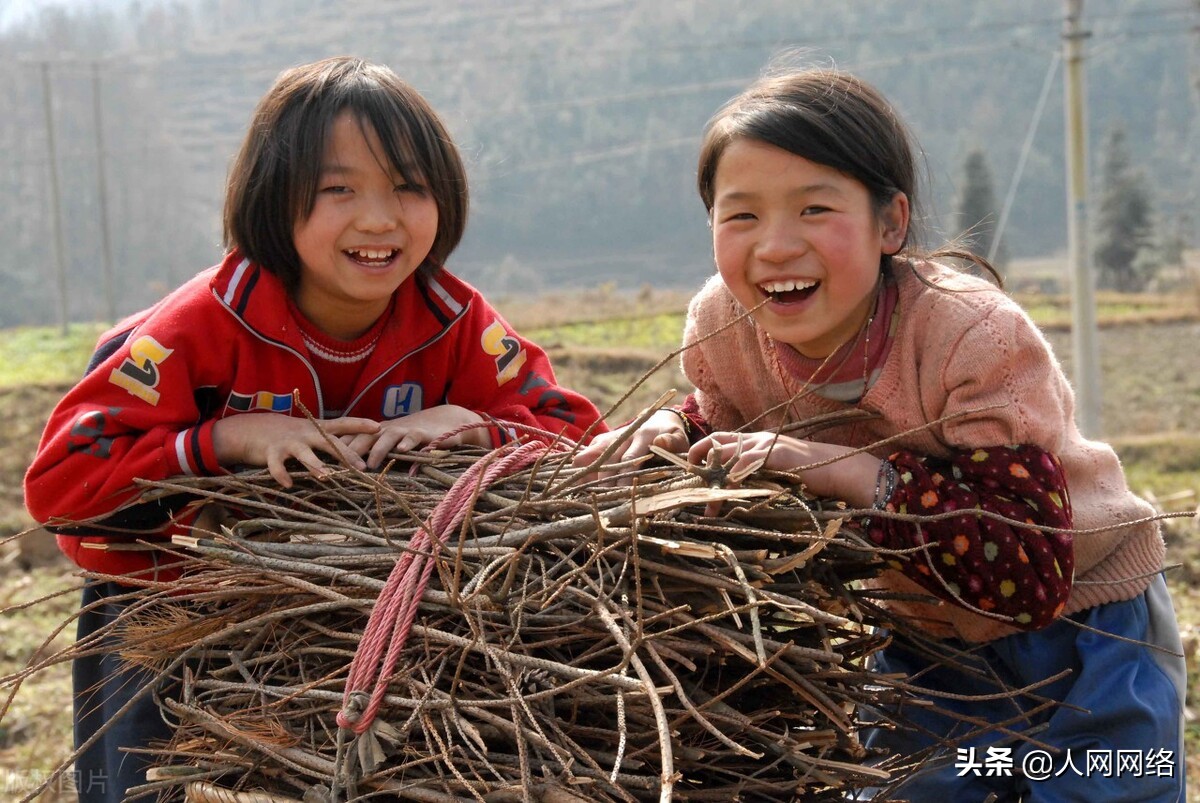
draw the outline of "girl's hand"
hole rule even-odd
[[[681,453],[687,449],[689,442],[680,415],[668,410],[658,410],[639,428],[606,460],[605,464],[621,462],[639,457],[649,453],[651,444],[672,452]],[[623,427],[600,435],[593,439],[587,447],[577,453],[573,460],[573,466],[577,468],[592,465],[606,449],[628,431],[630,427]],[[596,471],[596,476],[601,479],[613,476],[615,471]]]
[[[470,445],[489,447],[493,444],[487,426],[481,426],[465,430],[443,440],[442,436],[468,425],[485,423],[485,419],[477,413],[457,405],[441,405],[381,423],[376,432],[367,432],[343,439],[349,450],[357,455],[366,456],[366,465],[373,469],[381,467],[390,451],[406,452],[437,440],[441,446]]]
[[[768,432],[741,433],[729,432],[716,432],[692,446],[688,454],[689,463],[703,464],[710,454],[733,475],[740,471],[762,468],[798,473],[809,492],[815,495],[839,499],[859,508],[870,507],[874,500],[874,485],[882,462],[868,453],[850,454],[856,450],[843,446],[803,440]],[[835,458],[834,462],[812,468],[806,468]]]
[[[379,429],[379,423],[369,419],[348,417],[319,422],[326,436],[310,420],[276,413],[256,413],[228,417],[217,421],[212,430],[214,447],[218,461],[223,466],[241,464],[266,467],[273,478],[285,489],[293,484],[284,463],[290,458],[297,459],[316,479],[324,479],[327,466],[317,455],[317,451],[345,461],[349,465],[360,470],[366,467],[365,462],[339,439],[346,436],[365,437]]]

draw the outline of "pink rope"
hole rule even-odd
[[[338,724],[359,734],[367,730],[377,714],[399,657],[407,640],[419,603],[433,570],[435,553],[466,516],[476,489],[488,486],[498,478],[520,471],[533,463],[550,448],[542,441],[531,441],[523,444],[509,444],[494,451],[468,468],[452,486],[433,512],[427,525],[418,530],[397,562],[379,595],[351,664],[344,693],[342,710],[337,715]],[[369,690],[369,701],[363,706],[362,699]]]

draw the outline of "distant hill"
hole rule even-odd
[[[707,228],[694,189],[694,162],[701,128],[711,113],[784,48],[805,48],[809,58],[854,70],[883,88],[912,124],[926,152],[931,185],[930,228],[950,237],[978,222],[953,220],[954,196],[966,153],[982,146],[1001,198],[1007,191],[1041,91],[1060,44],[1061,4],[1037,0],[986,3],[928,0],[829,3],[822,0],[763,0],[738,7],[713,0],[574,0],[563,2],[328,0],[183,0],[169,5],[131,2],[123,13],[46,11],[34,23],[0,37],[6,80],[0,83],[0,236],[0,326],[54,320],[57,294],[43,86],[51,85],[71,318],[106,317],[101,218],[107,212],[114,264],[113,304],[120,315],[147,303],[219,257],[219,216],[224,173],[254,103],[283,67],[347,51],[389,64],[419,88],[445,116],[469,163],[473,202],[468,235],[450,266],[485,290],[513,295],[602,282],[694,287],[712,267]],[[1188,83],[1200,70],[1199,11],[1167,0],[1087,0],[1089,105],[1094,153],[1111,123],[1123,121],[1137,161],[1152,178],[1162,226],[1179,228],[1194,243],[1200,169],[1200,99]],[[1013,258],[1047,255],[1065,247],[1061,69],[1037,128],[1003,243]],[[99,204],[98,139],[103,139],[106,211]],[[101,137],[97,137],[94,88],[100,89]]]

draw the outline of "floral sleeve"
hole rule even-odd
[[[1014,522],[1070,530],[1072,518],[1063,469],[1054,455],[1030,444],[961,451],[945,460],[902,450],[887,458],[896,471],[896,485],[882,509],[893,512],[926,516],[960,510],[983,510],[1008,520],[971,514],[918,522],[876,516],[867,527],[872,542],[889,549],[904,550],[927,544],[926,550],[890,557],[889,563],[937,595],[983,611],[1009,618],[1017,628],[1032,630],[1047,626],[1061,613],[1071,590],[1074,560],[1071,534],[1018,526]]]

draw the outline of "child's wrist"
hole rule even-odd
[[[232,417],[220,419],[214,422],[211,431],[211,435],[214,454],[219,465],[228,466],[243,462],[242,455],[244,448],[240,443],[240,439],[230,430],[230,422],[234,420]]]
[[[678,421],[681,431],[690,443],[693,439],[694,428],[692,422],[682,410],[674,407],[664,407],[659,411],[672,414],[672,417]]]
[[[871,508],[875,510],[884,510],[895,491],[899,480],[899,474],[894,465],[888,460],[882,460],[876,477]]]
[[[488,417],[473,411],[468,411],[475,420],[470,422],[473,426],[464,432],[464,440],[467,444],[491,449],[497,445],[493,430],[498,430],[499,428],[496,422]]]

